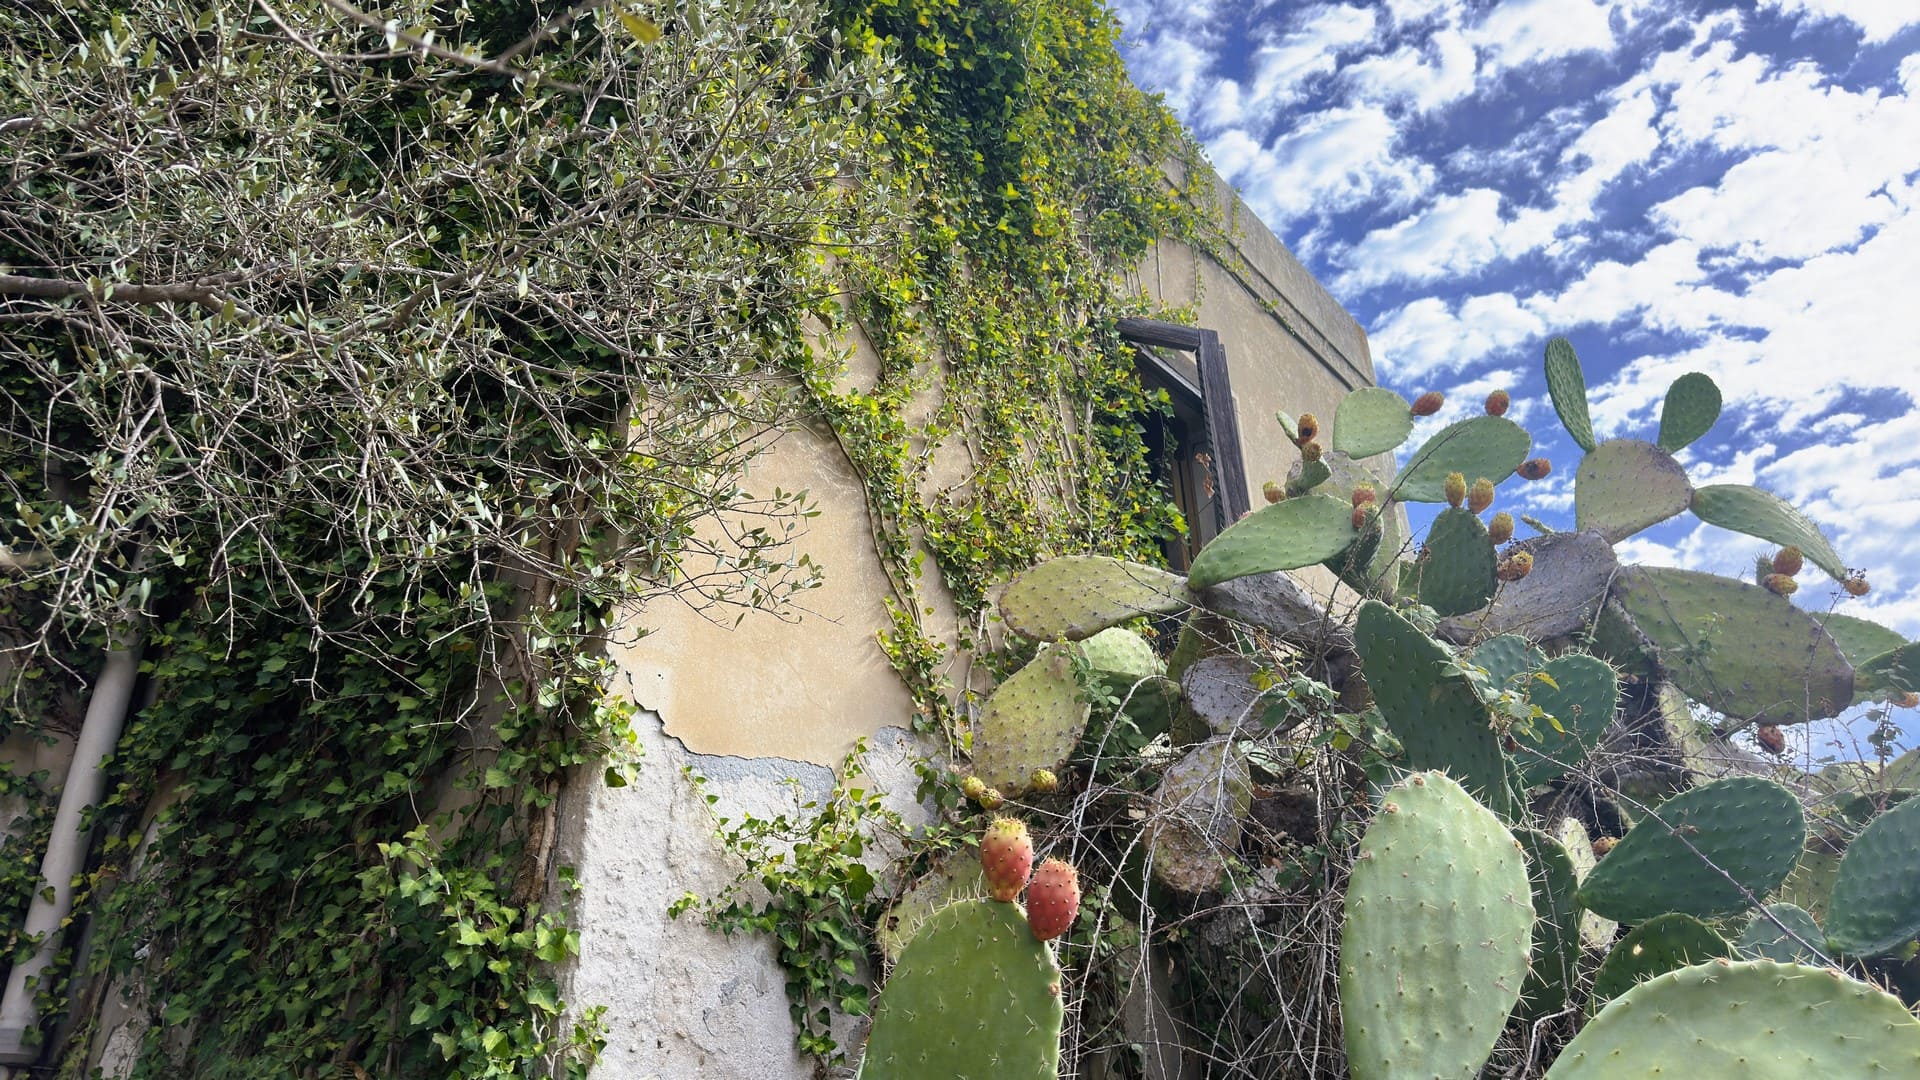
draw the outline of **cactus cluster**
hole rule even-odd
[[[972,777],[997,798],[1054,791],[1088,728],[1088,698],[1155,701],[1140,731],[1160,741],[1128,804],[1145,834],[1129,871],[1180,900],[1238,889],[1253,876],[1239,856],[1255,793],[1295,719],[1270,673],[1285,664],[1312,665],[1392,735],[1385,785],[1347,877],[1339,986],[1349,1066],[1356,1077],[1476,1076],[1507,1022],[1592,1017],[1551,1067],[1549,1077],[1651,1075],[1647,1060],[1708,1075],[1744,1060],[1765,1075],[1852,1075],[1862,1061],[1913,1067],[1920,1025],[1895,1023],[1884,996],[1812,965],[1858,965],[1906,949],[1920,934],[1920,797],[1871,818],[1841,856],[1831,835],[1811,836],[1799,793],[1770,778],[1710,772],[1726,734],[1699,735],[1691,709],[1702,704],[1771,746],[1786,726],[1920,690],[1920,644],[1853,616],[1809,613],[1789,599],[1806,564],[1864,589],[1817,527],[1779,499],[1751,487],[1693,485],[1673,455],[1704,435],[1720,414],[1720,392],[1706,376],[1684,375],[1668,393],[1657,442],[1594,437],[1578,357],[1558,338],[1547,346],[1546,376],[1556,412],[1585,456],[1573,469],[1575,528],[1512,542],[1513,514],[1493,511],[1501,481],[1550,473],[1498,392],[1482,414],[1436,431],[1388,478],[1363,462],[1398,450],[1440,396],[1357,390],[1335,408],[1330,432],[1311,414],[1279,418],[1301,459],[1267,504],[1220,534],[1195,558],[1188,577],[1091,555],[1052,560],[1015,579],[1000,602],[1007,626],[1044,644],[1031,662],[997,688],[972,727]],[[932,886],[900,964],[914,971],[916,943],[964,904],[992,908],[1026,890],[1029,943],[1066,931],[1082,885],[1071,868],[1046,863],[1029,881],[1032,854],[997,821],[981,845],[990,899],[944,903],[958,885]],[[1617,562],[1614,543],[1683,513],[1775,543],[1748,581]],[[1876,1031],[1862,1043],[1775,1039],[1773,1028],[1727,1030],[1724,984],[1751,988],[1757,1016],[1815,1007],[1841,1017],[1834,1032]],[[1655,725],[1678,754],[1680,783],[1596,781],[1617,769],[1604,750],[1632,724]],[[919,999],[888,984],[874,1034],[894,1062],[921,1038],[965,1038],[951,1029],[879,1038],[913,1026]],[[1363,596],[1348,624],[1285,575],[1318,565]],[[1187,620],[1165,665],[1127,623],[1184,612]],[[1398,502],[1444,503],[1421,545],[1406,543]],[[1590,835],[1555,798],[1585,790],[1600,832]],[[1636,1017],[1661,1021],[1665,1059],[1646,1057]],[[1025,1046],[1006,1061],[1046,1059]],[[989,1007],[1014,1009],[995,988]]]

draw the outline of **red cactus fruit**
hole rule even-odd
[[[1783,548],[1774,555],[1771,564],[1773,573],[1785,575],[1791,577],[1797,575],[1804,567],[1804,554],[1798,546],[1788,546]]]
[[[1077,917],[1081,894],[1076,871],[1070,864],[1058,859],[1048,858],[1039,868],[1027,890],[1027,916],[1029,927],[1038,941],[1049,941],[1059,937],[1069,929]]]
[[[1016,819],[1001,817],[991,823],[980,844],[983,873],[993,899],[1005,902],[1015,901],[1033,871],[1033,849],[1030,835],[1024,823]]]
[[[1864,577],[1857,574],[1847,578],[1842,584],[1843,589],[1852,597],[1861,597],[1867,595],[1870,590],[1870,586]]]
[[[1509,583],[1521,581],[1530,573],[1533,563],[1533,557],[1530,552],[1521,551],[1508,557],[1497,566],[1496,575],[1500,581]]]
[[[1414,416],[1424,417],[1433,415],[1441,409],[1444,401],[1444,395],[1437,391],[1428,391],[1416,398],[1411,407],[1411,411]]]
[[[1444,496],[1451,507],[1456,508],[1461,507],[1468,493],[1468,486],[1463,474],[1456,472],[1450,472],[1445,478],[1443,488]]]
[[[1786,741],[1783,734],[1777,725],[1763,724],[1756,729],[1755,738],[1759,745],[1768,752],[1776,755],[1783,754],[1786,749]]]
[[[1771,592],[1783,596],[1791,596],[1797,591],[1798,585],[1794,578],[1784,573],[1775,572],[1766,576],[1763,582],[1764,587]]]
[[[1534,458],[1523,462],[1517,471],[1524,478],[1530,481],[1536,481],[1544,478],[1551,473],[1551,462],[1545,458]]]
[[[1368,510],[1365,505],[1354,506],[1351,516],[1351,525],[1356,531],[1365,528],[1368,516]]]
[[[1502,416],[1508,411],[1511,401],[1508,391],[1504,389],[1496,389],[1488,395],[1485,404],[1485,410],[1487,414],[1495,416]]]
[[[1489,539],[1496,546],[1504,544],[1510,540],[1513,534],[1515,525],[1512,517],[1508,512],[1502,511],[1494,516],[1488,524]]]
[[[1269,480],[1262,485],[1262,494],[1268,503],[1277,503],[1287,498],[1284,485],[1276,481]]]
[[[1317,420],[1312,413],[1303,413],[1298,418],[1296,422],[1297,437],[1295,441],[1297,445],[1303,445],[1314,440],[1319,432]]]
[[[1363,484],[1354,488],[1350,495],[1351,504],[1357,508],[1376,502],[1377,493],[1374,487],[1367,484]]]
[[[1482,513],[1491,506],[1494,498],[1494,484],[1489,478],[1481,477],[1473,483],[1467,495],[1467,508],[1476,515]]]

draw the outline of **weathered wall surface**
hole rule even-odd
[[[810,489],[821,510],[796,545],[824,569],[826,585],[804,595],[800,617],[786,622],[765,613],[703,615],[686,608],[658,608],[641,614],[651,633],[614,650],[628,693],[649,712],[640,723],[645,762],[640,783],[612,790],[586,778],[565,796],[557,861],[578,871],[582,956],[568,974],[567,997],[574,1005],[605,1004],[611,1039],[597,1077],[672,1080],[726,1076],[799,1080],[814,1073],[795,1053],[782,977],[764,940],[724,940],[691,917],[668,921],[667,906],[688,891],[710,896],[738,873],[716,841],[714,817],[763,816],[829,790],[834,766],[861,737],[873,740],[867,776],[911,815],[910,697],[888,665],[874,635],[888,625],[882,600],[893,591],[872,542],[872,525],[857,477],[827,437],[801,430],[784,436],[752,471],[750,488]],[[1372,383],[1372,363],[1361,327],[1224,187],[1223,204],[1238,231],[1237,257],[1229,267],[1176,244],[1162,245],[1138,270],[1138,285],[1170,307],[1199,303],[1199,324],[1218,331],[1228,354],[1253,506],[1263,480],[1283,477],[1298,453],[1280,434],[1272,413],[1314,411],[1327,418],[1345,390]],[[928,624],[935,637],[952,641],[954,614],[936,580],[921,580],[936,610]],[[713,807],[680,774],[684,766],[710,778]],[[853,342],[852,378],[874,362],[862,342]]]

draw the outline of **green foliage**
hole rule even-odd
[[[844,1061],[845,1054],[832,1035],[832,1013],[860,1016],[869,1013],[870,993],[861,968],[887,905],[867,864],[869,849],[880,836],[904,832],[899,815],[885,806],[881,793],[852,785],[865,750],[861,745],[841,764],[841,779],[825,798],[803,800],[796,780],[794,811],[764,818],[751,815],[719,821],[720,838],[727,851],[745,864],[743,874],[718,894],[704,899],[689,893],[671,907],[672,918],[694,910],[722,934],[764,934],[775,942],[778,961],[787,975],[787,991],[800,1050],[831,1064]],[[703,786],[707,779],[688,772],[689,780]],[[720,798],[709,792],[705,797],[710,805]]]

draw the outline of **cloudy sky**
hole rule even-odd
[[[1451,419],[1503,385],[1557,472],[1526,493],[1540,518],[1570,524],[1572,447],[1547,402],[1539,365],[1547,336],[1568,335],[1586,366],[1598,436],[1654,438],[1665,388],[1682,372],[1705,371],[1723,388],[1727,407],[1716,430],[1681,456],[1695,482],[1755,483],[1787,498],[1824,525],[1847,563],[1867,569],[1874,593],[1841,608],[1920,637],[1920,231],[1920,0],[1363,0],[1353,3],[1116,0],[1136,80],[1163,95],[1257,212],[1367,328],[1382,383],[1406,393],[1446,390]],[[1621,545],[1631,559],[1745,575],[1764,543],[1681,517]],[[1838,593],[1810,569],[1799,600],[1824,609]]]

